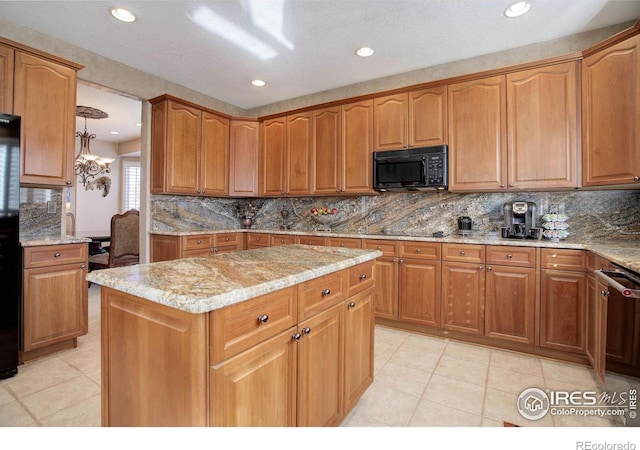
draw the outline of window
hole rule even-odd
[[[123,160],[123,209],[125,211],[132,209],[140,210],[140,191],[141,175],[140,160]]]

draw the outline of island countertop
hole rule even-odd
[[[223,254],[207,257],[198,257],[94,271],[89,273],[86,279],[97,284],[131,294],[138,297],[194,314],[204,313],[281,289],[362,263],[373,260],[382,255],[379,251],[300,245],[286,245]]]

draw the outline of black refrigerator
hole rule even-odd
[[[19,181],[20,169],[20,116],[0,113],[0,292],[0,379],[9,378],[17,373],[21,321],[22,255],[19,237],[19,213],[20,185]]]

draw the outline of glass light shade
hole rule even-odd
[[[112,163],[112,162],[116,160],[113,158],[105,157],[101,157],[101,159],[104,163],[108,165]]]
[[[86,153],[81,155],[85,160],[90,161],[94,161],[100,158],[98,155],[95,155],[90,153]]]

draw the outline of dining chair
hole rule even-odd
[[[111,217],[110,240],[110,244],[108,252],[89,256],[89,270],[94,270],[139,264],[139,211],[133,209],[121,214],[116,214]]]

